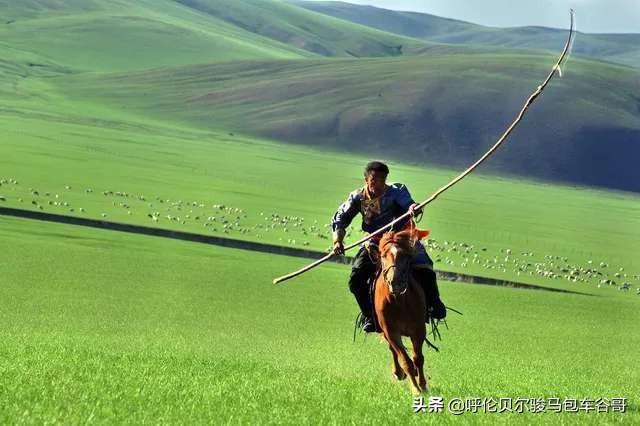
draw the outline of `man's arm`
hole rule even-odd
[[[333,252],[336,254],[344,254],[344,248],[343,241],[346,234],[346,229],[360,210],[360,195],[359,191],[352,192],[344,203],[340,205],[332,220]]]
[[[420,212],[416,209],[419,204],[415,202],[411,196],[407,187],[401,184],[399,187],[399,194],[397,200],[398,204],[400,208],[403,213],[409,211],[413,215],[414,215]]]

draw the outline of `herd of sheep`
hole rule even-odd
[[[119,220],[128,216],[142,216],[156,225],[174,227],[198,227],[207,232],[239,236],[259,241],[271,233],[281,244],[309,246],[312,240],[327,242],[330,234],[329,224],[309,223],[302,217],[271,212],[260,212],[250,219],[245,209],[221,204],[215,204],[199,201],[175,200],[157,196],[150,197],[119,191],[105,190],[100,193],[110,204],[110,209],[99,212],[101,219],[112,217]],[[535,256],[533,252],[514,253],[511,249],[504,248],[492,253],[486,248],[463,242],[428,239],[426,245],[436,264],[443,268],[486,270],[486,276],[491,276],[493,272],[512,273],[516,276],[526,275],[539,278],[564,280],[574,283],[592,283],[598,286],[614,286],[623,291],[631,290],[631,281],[640,282],[640,275],[627,273],[623,267],[612,267],[604,261],[571,262],[567,257],[554,255]],[[72,205],[69,199],[83,199],[67,184],[62,191],[42,191],[32,188],[28,188],[29,200],[24,201],[25,191],[15,191],[19,184],[15,178],[0,178],[0,190],[4,187],[23,195],[14,197],[19,207],[23,203],[32,208],[57,212],[87,215],[99,213],[89,212],[83,207]],[[82,191],[84,197],[94,196],[95,192],[91,187]],[[8,204],[6,192],[0,192],[0,203]],[[354,232],[351,226],[347,236]],[[68,197],[72,192],[75,197]],[[637,292],[640,296],[640,287]]]

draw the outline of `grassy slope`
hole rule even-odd
[[[404,157],[391,147],[397,158],[435,162],[457,167],[468,164],[499,134],[524,97],[547,70],[545,58],[521,54],[486,52],[432,45],[426,55],[404,60],[314,62],[230,63],[109,76],[83,74],[59,81],[63,94],[133,110],[209,128],[237,128],[257,134],[296,142],[317,143],[333,142],[342,147],[388,155],[389,140],[402,140],[406,151]],[[125,69],[213,60],[273,58],[310,53],[245,30],[278,29],[293,17],[317,37],[338,33],[350,44],[371,36],[354,26],[341,27],[337,20],[299,11],[296,7],[268,2],[260,4],[260,13],[244,14],[243,7],[221,8],[219,3],[208,1],[186,5],[141,2],[125,11],[119,2],[88,3],[82,7],[72,3],[51,15],[51,7],[40,14],[24,15],[9,7],[17,21],[3,27],[7,39],[1,47],[6,59],[0,66],[0,91],[21,101],[24,95],[42,98],[39,109],[51,101],[38,78],[53,72],[71,73],[78,69]],[[517,131],[528,140],[525,151],[508,149],[490,166],[500,171],[638,191],[634,162],[639,124],[637,113],[637,80],[632,70],[572,59],[568,69],[571,80],[549,93],[545,102],[555,108],[544,108]],[[115,34],[134,43],[102,36],[114,19],[126,25]],[[168,56],[163,49],[176,43],[182,45]],[[175,30],[150,31],[155,25],[169,26]],[[301,34],[287,27],[285,32],[300,40]],[[52,38],[44,35],[63,29],[64,33]],[[74,33],[75,24],[82,28],[82,38]],[[203,45],[216,47],[203,56]],[[40,0],[40,7],[59,3]],[[46,58],[26,48],[47,52]],[[50,47],[50,40],[68,40]],[[621,161],[611,154],[623,152]],[[240,15],[249,21],[236,22]],[[549,140],[557,140],[550,150]]]
[[[397,47],[403,45],[405,51],[425,47],[428,43],[346,22],[273,1],[262,1],[252,5],[210,1],[182,2],[140,0],[134,3],[107,0],[88,2],[40,0],[23,3],[7,2],[1,4],[6,20],[0,27],[0,37],[4,43],[27,54],[38,54],[41,61],[57,62],[79,71],[101,71],[128,70],[244,59],[297,58],[313,56],[380,56],[401,54]]]
[[[56,80],[63,91],[81,99],[126,106],[129,110],[155,117],[178,119],[188,124],[211,129],[227,128],[298,143],[340,146],[351,150],[390,154],[398,158],[432,162],[460,167],[477,158],[513,118],[530,92],[545,76],[554,60],[551,56],[522,53],[460,52],[443,50],[412,57],[358,60],[284,61],[230,63],[126,74],[67,77]],[[528,141],[514,149],[510,144],[491,163],[491,169],[512,173],[637,191],[639,179],[632,160],[639,151],[640,118],[637,101],[640,91],[635,70],[628,67],[572,58],[565,68],[565,78],[554,80],[549,89],[530,110],[526,119],[513,135],[514,139]],[[403,149],[399,150],[388,141],[402,141]]]
[[[102,116],[100,120],[73,116],[3,110],[0,128],[7,138],[0,148],[1,177],[17,179],[18,185],[5,183],[0,188],[5,200],[2,205],[90,217],[134,223],[296,246],[309,242],[309,247],[324,250],[328,245],[326,223],[346,194],[361,184],[359,176],[366,158],[278,144],[226,133],[209,133],[149,122],[117,119],[108,116],[109,110],[95,110],[77,105],[84,112]],[[640,272],[636,257],[640,228],[637,197],[476,176],[472,176],[429,207],[424,225],[433,231],[433,237],[442,246],[431,250],[439,268],[473,273],[580,290],[585,285],[568,283],[566,279],[544,279],[534,273],[535,267],[519,274],[514,268],[525,263],[545,263],[544,270],[552,269],[544,255],[568,257],[566,262],[555,261],[556,265],[587,265],[587,260],[609,263],[603,270],[609,278],[639,284],[632,276]],[[453,176],[453,171],[393,165],[392,181],[406,182],[420,201]],[[444,241],[474,245],[467,254],[462,248],[443,245]],[[612,277],[623,266],[628,277]],[[505,249],[514,253],[505,262]],[[224,219],[232,226],[225,233]],[[159,213],[157,222],[147,215]],[[212,215],[217,220],[203,226]],[[479,256],[477,263],[471,261],[476,252]],[[127,197],[117,196],[117,192],[131,194]],[[361,235],[355,230],[349,238]],[[284,216],[302,218],[284,220]]]
[[[28,422],[189,423],[323,423],[334,422],[385,423],[392,419],[406,423],[458,423],[460,418],[449,415],[413,414],[407,384],[391,382],[389,349],[373,338],[351,344],[351,323],[355,307],[344,283],[348,268],[330,264],[287,285],[276,287],[269,284],[270,277],[298,265],[298,260],[184,243],[0,217],[0,245],[4,262],[0,292],[3,314],[0,320],[0,423]],[[457,397],[492,397],[629,398],[628,414],[513,414],[463,415],[468,422],[490,423],[499,420],[517,424],[572,422],[591,424],[638,421],[638,372],[632,355],[640,340],[635,321],[640,299],[611,290],[594,297],[441,283],[443,297],[466,313],[451,318],[438,354],[426,351],[427,370],[432,379],[430,396]]]
[[[522,99],[517,93],[495,93],[500,89],[523,93],[544,76],[552,57],[543,55],[484,52],[449,52],[445,50],[433,55],[397,58],[352,60],[249,61],[110,75],[80,75],[76,77],[58,79],[55,83],[72,96],[87,100],[121,102],[152,114],[177,114],[185,120],[215,127],[218,120],[228,126],[241,121],[250,129],[265,130],[278,128],[273,122],[281,122],[293,114],[289,121],[307,121],[313,113],[328,116],[322,121],[331,121],[333,115],[359,107],[365,111],[405,114],[411,109],[421,108],[424,102],[439,102],[436,109],[443,115],[469,106],[462,104],[468,97],[473,104],[484,104],[488,115],[495,116],[496,110],[520,106]],[[607,109],[618,110],[605,119],[612,125],[640,126],[633,110],[637,84],[635,71],[630,68],[574,59],[567,66],[567,80],[554,80],[555,92],[547,96],[573,98],[578,105],[587,97],[595,104],[606,104]],[[598,119],[596,111],[586,105],[576,109],[574,104],[575,114]],[[505,102],[495,102],[495,108],[487,100],[502,95]],[[158,96],[151,99],[140,95],[145,91]],[[212,121],[197,114],[210,117],[214,112],[217,120]],[[451,105],[446,105],[440,97],[452,100]],[[615,91],[616,86],[624,87],[625,91]],[[247,122],[246,117],[260,118]]]
[[[155,2],[141,1],[133,5],[116,2],[96,2],[93,7],[64,2],[64,7],[51,10],[58,2],[42,1],[36,7],[31,4],[30,15],[21,9],[19,5],[7,5],[7,14],[16,16],[12,23],[0,26],[0,34],[3,42],[15,48],[40,55],[43,59],[61,63],[77,70],[124,70],[238,59],[263,58],[286,58],[303,57],[311,54],[290,46],[257,36],[217,19],[169,2]]]
[[[464,78],[485,73],[489,60],[496,85],[494,95],[505,80],[500,57],[477,53],[479,72],[469,68],[468,56],[450,54],[428,61],[419,57],[411,68],[396,60],[310,62],[246,62],[105,76],[98,74],[51,79],[47,76],[69,72],[62,65],[28,66],[38,55],[26,53],[18,62],[6,62],[0,79],[6,91],[0,102],[4,140],[0,146],[3,177],[16,177],[22,184],[0,186],[3,204],[77,214],[82,206],[88,216],[156,225],[147,215],[159,212],[158,225],[286,244],[326,248],[326,222],[344,194],[360,184],[360,168],[366,158],[281,145],[218,130],[197,130],[192,124],[216,129],[243,118],[246,124],[258,123],[277,124],[273,117],[310,124],[324,119],[336,101],[353,108],[352,116],[401,107],[415,96],[415,87],[401,82],[409,80],[418,85],[438,76],[445,64],[466,68]],[[517,260],[542,262],[545,254],[568,256],[572,265],[584,265],[587,260],[612,264],[606,274],[613,275],[613,266],[638,269],[634,254],[638,239],[637,198],[563,188],[553,190],[534,184],[508,181],[503,192],[495,190],[495,179],[471,179],[429,209],[428,227],[433,228],[435,239],[475,244],[475,249],[464,255],[448,246],[436,257],[439,267],[533,282],[541,281],[537,275],[518,276],[499,251],[508,247],[515,253],[535,251],[535,258]],[[393,179],[408,182],[418,200],[451,178],[454,172],[397,166]],[[626,98],[617,98],[608,79],[609,66],[588,63],[588,74],[598,78],[598,91],[623,106]],[[202,107],[185,103],[185,98],[219,89],[226,99],[226,109],[215,109],[215,97],[200,98],[216,116],[197,116]],[[267,231],[263,225],[275,214],[305,217],[306,225],[280,224]],[[192,216],[207,217],[224,213],[233,227],[224,233],[222,223],[206,228]],[[104,190],[146,195],[147,202],[100,195]],[[220,204],[244,209],[241,215],[215,211],[213,206]],[[290,101],[277,102],[280,88],[295,92]],[[488,249],[476,264],[466,260],[483,246]],[[70,205],[55,206],[55,193]],[[328,95],[323,92],[328,83],[339,88]],[[565,280],[544,280],[551,285],[567,285]],[[370,99],[371,93],[383,93],[384,100]],[[516,63],[524,67],[530,59],[523,57]],[[29,188],[38,189],[41,195],[34,198]],[[197,206],[184,207],[186,202],[197,201]],[[3,47],[18,57],[19,50]],[[288,87],[278,86],[279,80],[288,82]],[[388,86],[380,92],[380,80]],[[438,96],[437,90],[423,96]],[[627,120],[621,111],[618,120]]]
[[[408,53],[428,43],[404,36],[389,33],[326,16],[278,1],[246,0],[239,2],[229,2],[222,0],[179,0],[180,3],[230,23],[251,32],[324,56],[354,56],[358,57],[381,56],[392,56]]]
[[[389,32],[441,43],[464,44],[477,44],[490,46],[548,50],[556,51],[566,38],[566,31],[540,27],[493,28],[422,13],[394,11],[367,6],[338,2],[295,1],[293,4],[330,16]],[[611,61],[633,66],[640,66],[639,55],[640,34],[594,34],[578,33],[573,50],[575,54]]]

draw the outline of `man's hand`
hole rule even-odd
[[[419,204],[415,203],[411,205],[408,210],[411,214],[411,215],[415,217],[416,215],[421,213],[421,209],[418,208]]]
[[[344,249],[343,240],[346,234],[346,230],[339,228],[338,228],[334,230],[333,235],[333,248],[332,252],[337,255],[343,255],[344,253]]]

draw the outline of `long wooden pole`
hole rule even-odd
[[[569,35],[562,52],[559,58],[546,78],[527,99],[516,118],[505,131],[495,144],[481,157],[474,163],[452,180],[434,193],[427,199],[418,205],[415,210],[419,210],[436,199],[440,195],[465,177],[478,167],[483,162],[506,140],[508,136],[521,120],[525,112],[533,102],[542,92],[553,77],[556,72],[561,73],[560,66],[565,58],[571,44],[574,32],[574,10],[570,9],[570,15],[571,21]],[[283,276],[274,279],[272,284],[277,284],[295,277],[317,266],[336,255],[332,252],[325,256],[298,270]],[[389,229],[394,225],[408,217],[411,213],[407,212],[381,228],[344,248],[345,251],[357,246]]]

